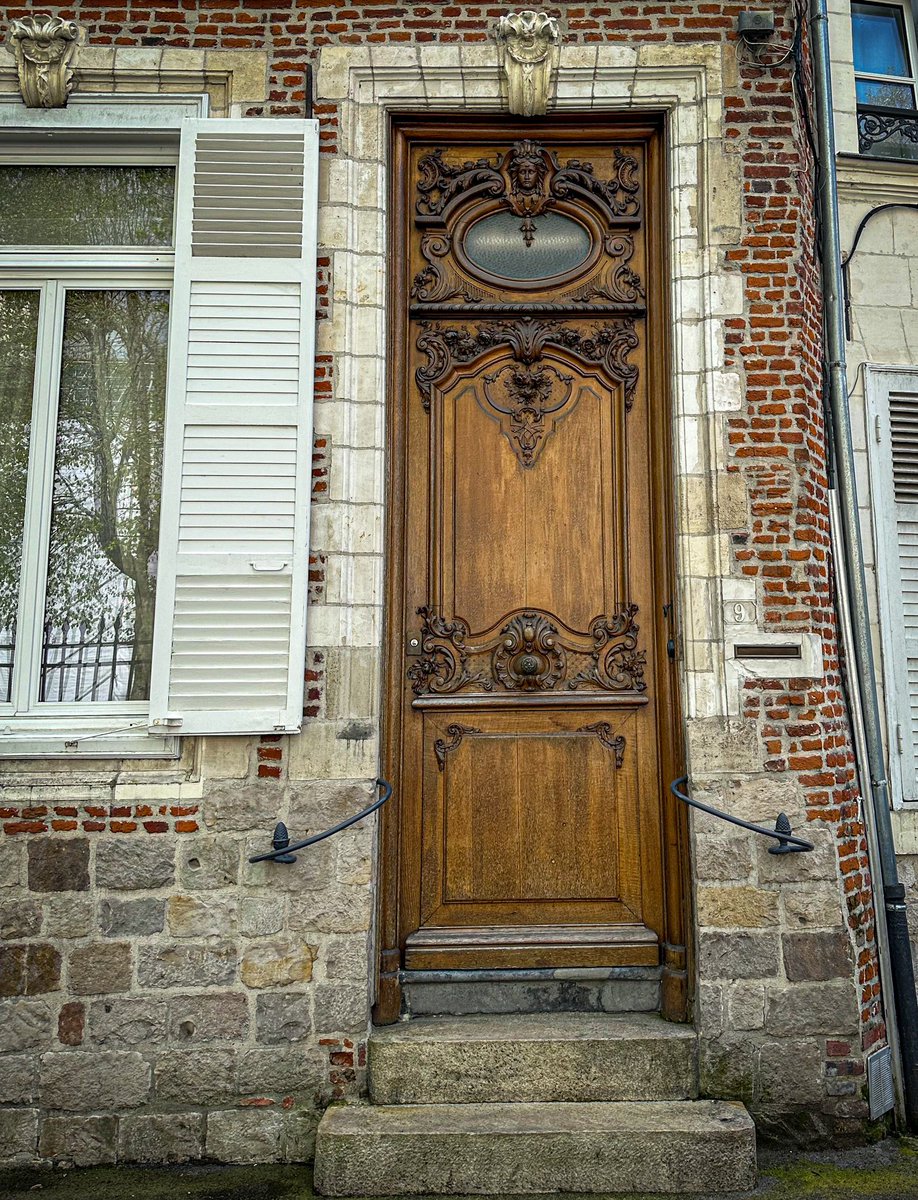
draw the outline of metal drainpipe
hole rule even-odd
[[[863,725],[875,833],[877,839],[903,1078],[906,1122],[910,1130],[918,1131],[918,1006],[907,924],[904,886],[899,882],[891,818],[868,607],[865,569],[859,522],[850,415],[848,407],[837,197],[836,155],[826,0],[810,0],[810,23],[817,112],[819,163],[818,196],[821,218],[821,248],[824,301],[824,327],[829,373],[829,405],[834,437],[837,491],[854,654]]]

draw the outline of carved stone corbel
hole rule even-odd
[[[561,36],[557,18],[534,10],[524,10],[500,18],[495,34],[500,53],[502,69],[507,80],[510,113],[523,116],[543,115],[547,111],[553,69],[557,66]]]
[[[58,108],[65,107],[72,87],[73,60],[79,46],[85,39],[85,30],[74,21],[68,21],[56,16],[30,16],[13,20],[9,32],[8,41],[17,64],[20,91],[25,105],[31,108]]]

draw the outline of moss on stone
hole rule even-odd
[[[311,1173],[301,1166],[256,1165],[248,1166],[189,1165],[177,1167],[105,1167],[67,1170],[25,1169],[0,1171],[0,1200],[19,1200],[26,1197],[36,1200],[312,1200]]]
[[[245,1200],[315,1200],[311,1170],[304,1166],[228,1166],[196,1164],[176,1167],[112,1167],[69,1170],[27,1169],[0,1171],[0,1200]],[[918,1139],[905,1138],[843,1151],[763,1153],[759,1186],[755,1193],[700,1197],[694,1200],[918,1200]],[[658,1196],[607,1196],[604,1200],[666,1200]],[[540,1200],[603,1200],[599,1197],[568,1196]],[[435,1198],[416,1197],[411,1200],[431,1200]],[[434,1200],[454,1200],[458,1198],[441,1197]]]

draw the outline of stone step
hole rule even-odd
[[[317,1132],[315,1190],[328,1196],[367,1196],[421,1194],[458,1195],[506,1195],[557,1192],[601,1193],[620,1192],[660,1193],[725,1192],[754,1189],[756,1178],[755,1131],[743,1105],[716,1101],[670,1101],[664,1102],[362,1106],[343,1106],[327,1109]]]
[[[664,1021],[658,1014],[605,1014],[549,1013],[533,1015],[425,1017],[374,1030],[369,1043],[370,1094],[376,1104],[435,1104],[493,1102],[578,1102],[689,1099],[697,1095],[696,1036],[692,1028]]]
[[[654,1012],[660,1009],[660,967],[577,968],[458,971],[404,971],[401,977],[404,1010],[412,1016],[560,1012]]]

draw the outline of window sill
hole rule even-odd
[[[0,760],[35,758],[47,758],[80,760],[97,759],[176,759],[181,753],[180,740],[176,737],[162,737],[146,733],[145,727],[128,730],[108,730],[69,726],[65,729],[15,728],[8,722],[0,722]]]

